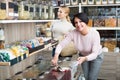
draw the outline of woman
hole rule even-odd
[[[68,35],[68,31],[69,32],[74,29],[75,29],[72,24],[69,16],[70,11],[69,7],[65,6],[60,6],[58,10],[57,14],[59,21],[57,21],[53,23],[52,24],[51,29],[52,33],[52,37],[55,41],[56,39],[60,41],[59,42],[66,36],[67,33]],[[53,47],[53,51],[52,56],[54,56],[55,47],[54,49]]]
[[[80,55],[77,59],[78,63],[81,64],[83,71],[86,80],[97,80],[98,75],[101,64],[103,60],[102,46],[100,44],[100,36],[98,32],[97,30],[96,32],[96,30],[92,28],[87,25],[89,20],[85,13],[79,13],[75,15],[74,16],[73,20],[73,24],[76,28],[76,29],[72,31],[67,35],[65,39],[58,44],[56,48],[55,55],[52,60],[52,64],[55,65],[57,65],[58,57],[61,51],[64,47],[66,45],[71,41],[73,41],[77,50],[79,51],[79,55]]]

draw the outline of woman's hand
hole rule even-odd
[[[85,57],[78,57],[77,60],[79,63],[80,64],[81,64],[88,59]]]
[[[57,61],[58,63],[58,58],[59,57],[55,56],[54,57],[51,61],[52,65],[57,66],[58,65]]]

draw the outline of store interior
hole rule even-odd
[[[51,28],[51,23],[57,21],[57,11],[59,7],[64,5],[69,7],[70,9],[70,18],[72,19],[74,14],[81,12],[85,12],[88,15],[89,19],[89,26],[94,28],[99,31],[101,39],[101,43],[104,55],[104,60],[102,65],[100,71],[98,78],[100,80],[120,80],[120,26],[120,1],[118,0],[0,0],[0,80],[51,80],[46,78],[45,75],[49,76],[48,74],[50,70],[54,66],[51,66],[52,52],[52,48],[58,44],[58,40],[52,40],[51,35],[50,26]],[[62,67],[66,68],[69,72],[68,66],[79,56],[76,54],[71,56],[61,57],[59,63]],[[73,70],[73,74],[71,75],[72,79],[69,79],[70,74],[68,72],[67,75],[66,74],[67,79],[56,77],[59,79],[50,79],[53,80],[79,80],[79,77],[82,73],[82,71],[81,66],[77,68],[77,72],[72,69]],[[64,75],[60,73],[59,75]]]

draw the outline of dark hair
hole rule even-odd
[[[86,14],[84,13],[79,13],[75,14],[72,20],[72,23],[74,27],[75,25],[74,21],[75,17],[79,18],[81,21],[87,24],[88,24],[89,20]]]

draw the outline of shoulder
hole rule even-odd
[[[90,29],[92,33],[100,33],[94,28],[92,28]]]

